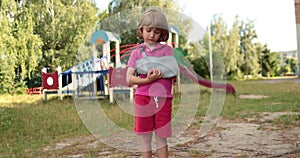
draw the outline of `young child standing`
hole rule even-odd
[[[159,158],[164,158],[168,157],[168,151],[167,138],[171,136],[171,117],[173,96],[171,92],[172,90],[172,78],[164,78],[162,72],[158,69],[153,68],[146,74],[140,74],[140,77],[135,76],[136,70],[136,60],[143,58],[143,52],[148,56],[154,56],[158,57],[169,56],[173,56],[173,50],[170,46],[159,43],[168,40],[169,36],[169,29],[166,17],[162,12],[157,9],[149,9],[143,13],[139,24],[137,33],[139,38],[143,39],[143,43],[139,45],[136,49],[132,51],[131,55],[128,62],[127,81],[130,85],[138,85],[135,94],[135,116],[134,129],[135,133],[139,135],[141,142],[141,147],[142,157],[145,158],[152,157],[152,147],[151,145],[153,132],[155,135],[157,145],[156,153]],[[163,64],[168,65],[168,62]]]

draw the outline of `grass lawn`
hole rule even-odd
[[[42,95],[20,95],[14,96],[4,95],[0,95],[0,157],[38,157],[42,153],[45,146],[53,144],[67,138],[73,138],[90,134],[80,119],[72,98],[68,98],[61,101],[54,97],[45,102],[42,101]],[[237,93],[235,96],[231,95],[226,96],[223,109],[221,116],[226,119],[239,120],[243,120],[247,118],[252,118],[259,117],[261,112],[279,112],[283,111],[300,112],[300,84],[292,82],[264,83],[254,81],[229,81],[236,89]],[[125,128],[130,128],[133,126],[128,124],[133,121],[133,117],[128,117],[128,114],[120,112],[121,110],[118,106],[109,104],[107,100],[102,100],[101,104],[110,118]],[[295,126],[300,126],[300,114],[296,115],[287,115],[271,121],[275,125],[281,126],[283,128],[289,128]],[[210,90],[203,89],[199,99],[199,107],[196,115],[201,117],[205,115],[210,99]],[[260,99],[243,99],[238,96],[242,95],[259,95],[267,97]],[[175,109],[180,99],[175,98]]]

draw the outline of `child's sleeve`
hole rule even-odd
[[[165,55],[170,56],[174,56],[173,48],[169,46],[167,46],[166,50],[165,54],[166,53]]]
[[[136,68],[137,53],[137,49],[135,49],[132,51],[127,64],[129,67]]]

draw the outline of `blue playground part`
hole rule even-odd
[[[99,30],[94,33],[93,34],[91,38],[90,43],[92,44],[96,43],[97,40],[101,39],[105,42],[110,41],[114,41],[118,40],[119,41],[121,40],[120,37],[113,33],[102,30]]]
[[[69,69],[61,73],[62,77],[62,87],[66,87],[73,82],[75,82],[76,87],[67,87],[65,91],[71,91],[68,89],[72,89],[75,93],[76,90],[78,96],[83,96],[84,92],[89,94],[90,96],[94,96],[96,92],[96,91],[100,91],[100,95],[105,95],[105,80],[104,75],[108,73],[108,70],[94,70],[93,63],[93,57],[90,58],[76,65],[71,69]],[[72,81],[72,74],[74,78],[75,76],[75,81]],[[96,83],[97,87],[96,86],[96,90],[94,86],[94,83]],[[98,62],[102,59],[97,59]]]

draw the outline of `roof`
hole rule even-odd
[[[174,25],[169,25],[169,28],[170,32],[180,34],[179,29]]]
[[[117,42],[115,41],[121,42],[120,38],[117,34],[110,32],[102,30],[97,30],[97,31],[93,33],[91,38],[90,43],[93,44],[97,42],[104,42],[113,41]]]

